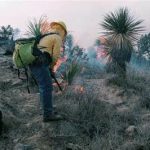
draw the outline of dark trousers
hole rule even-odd
[[[52,114],[53,110],[52,97],[52,80],[51,75],[49,69],[49,65],[43,64],[38,65],[34,64],[32,65],[30,65],[30,69],[32,73],[38,84],[39,88],[40,95],[40,99],[42,104],[43,112],[44,117],[46,117]]]

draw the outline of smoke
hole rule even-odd
[[[104,69],[105,65],[106,65],[105,58],[102,58],[98,57],[98,53],[97,48],[93,46],[92,48],[92,46],[88,48],[87,51],[87,55],[89,60],[88,63],[91,67],[95,68],[99,68]]]
[[[144,57],[140,57],[136,54],[133,53],[131,59],[131,60],[128,66],[136,70],[140,71],[144,72],[142,71],[150,72],[149,67],[150,69],[150,60],[149,60]]]
[[[91,46],[91,48],[90,46],[87,50],[87,55],[89,59],[96,59],[97,57],[97,53],[95,48]]]

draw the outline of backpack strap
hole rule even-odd
[[[52,33],[43,34],[45,35],[40,35],[36,37],[35,42],[33,46],[33,54],[34,56],[38,56],[42,55],[42,53],[37,47],[38,43],[39,45],[40,40],[46,36],[55,34],[59,35],[59,33],[55,32],[50,32]],[[40,47],[40,49],[47,48],[45,47]],[[53,48],[52,50],[52,57],[53,55]]]
[[[19,51],[18,50],[18,55],[20,59],[20,60],[24,67],[23,66],[25,73],[26,77],[27,87],[28,93],[30,93],[29,84],[29,79],[27,70],[28,70],[23,61],[20,55]],[[20,73],[19,68],[18,71],[18,77],[20,77]],[[21,79],[22,78],[20,78],[20,79]]]
[[[36,46],[38,43],[39,45],[40,40],[46,36],[55,34],[59,35],[59,33],[55,32],[51,32],[43,35],[40,35],[36,37],[36,40],[34,44]]]

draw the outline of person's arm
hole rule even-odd
[[[54,41],[52,51],[53,51],[52,54],[53,61],[52,64],[52,68],[56,65],[57,61],[60,57],[60,51],[62,43],[61,39],[58,37],[56,37]]]

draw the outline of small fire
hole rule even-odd
[[[107,62],[111,62],[112,58],[111,57],[105,49],[97,48],[97,59],[102,61],[100,62],[106,64]]]
[[[100,38],[99,36],[99,40],[101,44],[100,45],[96,47],[97,57],[97,59],[99,59],[104,63],[110,62],[112,59],[110,55],[109,54],[108,50],[106,49],[109,45],[109,42],[105,36],[101,36]]]
[[[97,48],[97,59],[101,58],[105,58],[108,54],[106,50],[102,47],[101,46]]]
[[[58,59],[55,66],[54,67],[53,71],[56,72],[59,67],[60,67],[63,62],[66,62],[67,58],[66,56],[62,58],[60,58]]]
[[[76,85],[75,88],[75,92],[80,93],[84,93],[85,89],[84,91],[84,87],[80,85]]]
[[[81,94],[82,93],[84,92],[84,88],[82,86],[80,89]]]

